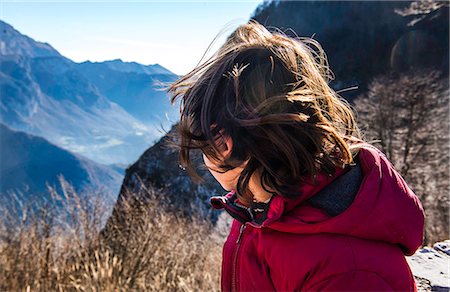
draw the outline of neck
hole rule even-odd
[[[265,202],[271,198],[272,196],[276,191],[270,188],[266,187],[270,192],[266,191],[261,184],[261,172],[257,169],[252,175],[249,181],[248,189],[248,193],[245,195],[249,196],[250,200],[250,201],[261,202]]]

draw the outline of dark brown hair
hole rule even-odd
[[[200,178],[192,166],[190,155],[191,149],[200,149],[209,158],[223,163],[219,166],[224,172],[248,161],[238,180],[237,192],[239,196],[245,193],[251,176],[256,170],[261,171],[261,184],[265,191],[269,188],[286,197],[295,197],[299,195],[296,189],[307,178],[314,178],[319,172],[334,173],[336,167],[344,167],[352,162],[352,154],[349,141],[354,137],[359,138],[359,133],[351,110],[347,102],[338,96],[328,84],[334,77],[328,65],[326,55],[318,42],[308,38],[291,38],[280,32],[271,32],[256,22],[252,21],[237,28],[215,55],[169,86],[173,105],[181,96],[180,111],[181,116],[177,129],[180,162],[197,182]],[[219,156],[219,150],[215,138],[219,131],[231,137],[234,144],[231,155],[227,160]]]

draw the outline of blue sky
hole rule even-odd
[[[212,50],[216,49],[237,26],[246,22],[261,1],[248,0],[234,1],[72,1],[14,1],[0,0],[0,19],[8,23],[21,32],[36,40],[49,43],[63,55],[77,62],[110,60],[119,58],[125,61],[134,61],[145,64],[158,63],[177,74],[185,74],[197,64],[208,46],[217,34],[224,29],[226,30],[215,43]]]

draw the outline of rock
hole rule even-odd
[[[435,250],[443,252],[450,256],[450,240],[445,240],[447,241],[441,242],[436,243],[433,247]]]
[[[416,279],[417,286],[419,291],[450,291],[450,274],[449,270],[450,266],[450,240],[445,240],[445,241],[437,243],[432,247],[424,247],[420,249],[413,255],[406,258]]]

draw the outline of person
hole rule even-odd
[[[226,191],[226,195],[211,198],[212,207],[226,210],[234,219],[227,239],[223,247],[221,285],[222,291],[417,291],[416,283],[404,255],[411,255],[423,244],[424,213],[420,201],[382,152],[362,139],[350,105],[328,85],[334,77],[325,54],[318,42],[311,38],[290,37],[279,31],[270,31],[253,20],[236,29],[217,53],[168,87],[172,103],[180,99],[180,121],[177,127],[177,132],[180,161],[195,181],[201,181],[191,161],[191,151],[201,150],[206,167]]]

